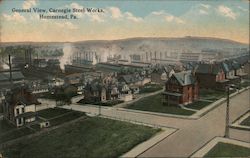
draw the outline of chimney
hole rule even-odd
[[[10,80],[12,86],[13,81],[12,83],[12,70],[11,59],[11,55],[9,53],[9,70],[10,76],[9,80]]]

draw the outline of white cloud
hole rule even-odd
[[[64,28],[74,30],[78,29],[78,27],[70,22],[63,22],[65,23],[61,22],[61,23],[56,22],[55,25],[61,28]]]
[[[230,18],[234,20],[236,19],[236,14],[228,7],[221,5],[219,6],[218,6],[217,10],[220,15]]]
[[[124,14],[126,18],[127,19],[134,22],[140,22],[144,20],[140,17],[137,17],[133,15],[133,14],[129,12],[125,12]]]
[[[174,16],[172,15],[168,15],[166,16],[165,17],[166,21],[171,22],[174,20]]]
[[[104,22],[103,16],[97,13],[90,13],[86,11],[87,12],[77,12],[73,13],[75,15],[79,18],[84,18],[84,17],[89,19],[90,21],[97,22]],[[75,2],[72,3],[68,5],[65,5],[65,8],[69,8],[74,9],[72,8],[79,9],[87,9],[84,6],[79,4]]]
[[[199,13],[204,15],[208,15],[208,12],[202,9],[201,10],[200,8]]]
[[[92,18],[90,19],[91,21],[100,22],[104,22],[104,18],[103,20],[99,15],[95,14],[91,14],[88,16]]]
[[[80,9],[84,7],[82,6],[77,3],[74,2],[70,4],[70,8],[73,8]]]
[[[160,11],[154,11],[150,14],[155,15],[164,15],[165,13],[166,12],[162,10]]]
[[[211,6],[207,4],[200,4],[200,6],[204,8],[209,9]]]
[[[36,6],[38,1],[39,0],[25,0],[23,4],[23,8],[26,9],[28,9],[32,7],[32,6]]]
[[[74,2],[69,5],[66,5],[65,8],[67,8],[74,9],[72,8],[78,9],[82,9],[85,7],[81,5],[80,5],[77,3]],[[75,12],[74,15],[76,15],[76,16],[81,18],[82,17],[84,16],[84,13],[80,12]]]
[[[119,8],[115,7],[110,7],[108,8],[107,9],[108,13],[112,19],[119,20],[128,20],[134,22],[139,22],[143,21],[143,18],[134,16],[131,12],[122,12]]]
[[[19,13],[16,12],[11,15],[5,14],[4,12],[3,17],[3,18],[7,20],[7,21],[22,22],[26,22],[26,20],[24,16],[23,16]]]
[[[202,15],[208,15],[210,11],[211,6],[207,4],[200,4],[198,5],[192,9],[196,12],[197,12]]]
[[[150,12],[152,13],[148,16],[152,16],[153,14],[153,18],[155,17],[159,17],[163,19],[168,22],[172,22],[180,24],[184,24],[185,22],[184,20],[178,17],[171,14],[164,12],[166,11],[160,10],[162,11],[156,11]]]
[[[111,17],[115,19],[117,19],[123,17],[122,13],[119,8],[115,7],[110,7],[109,10],[111,14]]]

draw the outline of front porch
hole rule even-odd
[[[182,96],[183,95],[179,93],[169,92],[166,91],[162,93],[162,103],[165,105],[169,105],[167,106],[172,105],[177,105],[182,104],[181,98]]]

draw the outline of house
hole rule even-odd
[[[191,72],[192,71],[184,71],[182,72],[176,73],[172,75],[165,85],[165,90],[163,93],[163,103],[165,104],[167,103],[168,105],[175,104],[179,105],[180,104],[184,105],[189,104],[193,102],[198,99],[199,93],[199,87],[198,83],[196,79]]]
[[[246,73],[249,79],[250,77],[250,60],[248,60],[248,61],[243,67],[243,73]]]
[[[221,64],[217,63],[213,64],[203,63],[199,63],[201,64],[198,64],[194,71],[196,77],[198,81],[201,88],[222,88],[227,84],[229,80],[227,80],[225,76],[225,72],[224,72],[222,67]]]
[[[118,100],[120,92],[119,94],[119,92],[118,87],[114,84],[108,84],[107,88],[105,89],[107,90],[106,95],[106,99],[109,100]]]
[[[92,81],[91,83],[87,83],[86,87],[85,85],[84,94],[85,99],[84,97],[85,102],[86,101],[93,102],[103,102],[107,100],[106,95],[106,90],[105,86],[104,86],[97,80]]]
[[[125,82],[122,82],[118,84],[119,95],[119,99],[125,101],[129,101],[133,99],[133,96],[131,91],[129,87]]]
[[[172,66],[164,66],[160,68],[156,68],[152,71],[151,76],[151,82],[154,83],[158,83],[162,84],[166,82],[171,76],[174,72],[175,74],[174,68],[173,70]]]
[[[243,65],[242,65],[238,62],[235,60],[233,60],[232,63],[232,68],[234,69],[235,73],[235,75],[239,77],[239,78],[243,78],[247,76],[247,73],[249,73],[249,70],[248,72],[244,72],[244,68],[247,67],[247,63],[243,63]]]
[[[152,80],[150,78],[144,77],[137,73],[133,73],[135,74],[129,74],[120,76],[118,79],[118,80],[121,84],[123,82],[125,83],[129,86],[138,86],[140,87],[147,83],[148,83]]]
[[[27,86],[23,86],[21,87],[16,87],[6,94],[5,99],[3,104],[3,108],[4,118],[8,120],[12,123],[18,127],[20,127],[31,122],[35,121],[36,119],[35,112],[36,114],[36,105],[40,104],[37,99],[32,93]]]
[[[239,68],[236,68],[233,61],[231,60],[227,60],[223,62],[222,61],[221,65],[225,74],[225,78],[229,80],[229,83],[231,83],[235,84],[240,82],[240,77],[236,75],[237,69]]]

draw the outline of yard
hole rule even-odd
[[[196,109],[194,110],[199,110],[211,104],[211,102],[203,101],[196,101],[188,105],[186,105],[187,108]]]
[[[9,123],[5,120],[0,120],[0,132],[1,134],[9,131],[15,129],[15,126]]]
[[[68,112],[71,112],[71,110],[64,109],[60,108],[49,108],[51,109],[47,109],[39,111],[38,112],[38,116],[42,117],[46,119],[50,119],[57,116],[64,114]]]
[[[249,116],[241,122],[240,125],[249,126],[250,126],[250,116]]]
[[[15,126],[9,123],[5,120],[0,120],[0,144],[13,139],[19,138],[19,137],[27,135],[33,133],[33,131],[28,128],[25,127],[17,129]]]
[[[226,95],[226,92],[224,91],[220,91],[212,89],[201,89],[200,92],[200,98],[203,99],[212,101],[216,101],[216,100],[220,99]]]
[[[52,108],[48,109],[42,110],[38,112],[38,118],[40,118],[40,121],[37,121],[39,122],[45,120],[50,122],[50,126],[54,126],[62,124],[66,122],[71,121],[78,118],[82,116],[85,116],[85,113],[80,112],[76,111],[68,110],[69,109],[55,108]],[[30,126],[35,130],[40,130],[40,126],[38,123]]]
[[[176,105],[168,105],[170,106],[164,105],[162,103],[162,95],[160,94],[155,95],[151,96],[141,99],[138,101],[134,103],[133,103],[127,107],[129,109],[140,110],[144,111],[157,112],[170,114],[183,115],[190,115],[194,114],[194,112],[189,110],[182,109],[182,108]]]
[[[208,152],[205,156],[206,157],[249,157],[250,155],[250,148],[248,148],[236,145],[224,143],[219,142],[221,143],[219,143]]]
[[[148,139],[157,133],[160,129],[156,129],[139,125],[136,125],[124,122],[101,118],[95,117],[93,118],[88,118],[84,120],[81,120],[74,124],[69,125],[67,128],[60,128],[52,132],[41,135],[35,138],[26,140],[14,145],[3,148],[1,152],[5,157],[18,158],[26,158],[30,157],[35,158],[51,158],[58,157],[56,158],[67,157],[108,157],[118,157],[125,153],[131,149],[138,144]]]
[[[17,128],[13,125],[8,123],[7,121],[3,120],[0,121],[0,144],[11,140],[16,139],[20,137],[34,133],[37,131],[41,130],[40,128],[40,124],[38,124],[42,121],[47,120],[50,122],[50,126],[56,126],[78,118],[82,116],[85,116],[85,114],[81,112],[64,109],[58,108],[51,109],[53,108],[49,109],[46,109],[38,112],[38,116],[37,120],[34,124],[30,125],[30,128],[26,127]],[[42,117],[44,119],[42,119],[38,117]]]
[[[87,101],[83,99],[78,102],[78,103],[82,105],[87,104],[97,105],[106,106],[113,106],[124,102],[125,101],[119,100],[109,100],[105,102],[99,102],[91,101]]]

